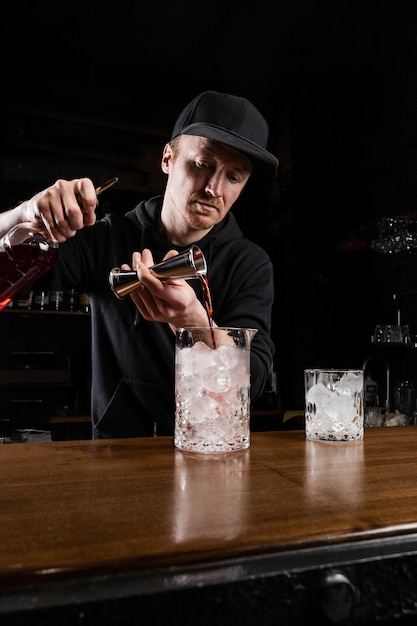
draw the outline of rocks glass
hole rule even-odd
[[[364,371],[360,369],[305,369],[305,422],[306,438],[310,440],[336,441],[345,442],[362,440],[364,433]]]

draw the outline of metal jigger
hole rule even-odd
[[[205,274],[207,270],[206,262],[203,254],[199,247],[193,245],[187,250],[183,252],[149,268],[152,274],[156,277],[162,280],[167,279],[186,279],[195,278],[202,274]],[[122,299],[141,284],[136,271],[132,270],[122,270],[118,267],[112,269],[109,275],[109,281],[111,289],[119,299]]]

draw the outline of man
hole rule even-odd
[[[239,197],[255,171],[275,171],[279,161],[266,149],[268,137],[267,123],[257,109],[245,98],[206,90],[187,105],[176,122],[171,140],[163,150],[161,168],[168,177],[164,194],[143,202],[124,215],[108,215],[96,222],[95,209],[97,200],[91,179],[61,180],[17,207],[0,215],[0,236],[17,222],[28,221],[44,226],[60,244],[58,263],[40,282],[44,289],[77,289],[88,294],[91,305],[92,327],[92,378],[91,409],[94,438],[170,435],[174,429],[175,404],[174,391],[174,363],[175,329],[188,326],[209,326],[199,279],[162,281],[152,276],[148,267],[197,243],[206,258],[215,325],[254,328],[258,330],[251,344],[251,397],[253,402],[261,395],[272,368],[273,346],[270,333],[273,298],[273,275],[272,264],[266,252],[243,236],[230,210]],[[117,299],[109,287],[109,272],[115,266],[136,269],[142,284],[124,300]]]

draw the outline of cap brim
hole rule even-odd
[[[181,131],[181,134],[200,136],[215,140],[225,144],[242,152],[256,162],[268,167],[277,168],[279,163],[278,159],[269,152],[258,145],[228,130],[223,129],[219,127],[205,123],[195,123],[188,126]]]

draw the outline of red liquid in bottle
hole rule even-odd
[[[54,242],[46,240],[40,233],[33,232],[21,243],[13,244],[7,239],[7,235],[1,240],[0,247],[0,310],[2,309],[20,293],[34,282],[54,265],[56,261],[58,253],[58,245]]]

